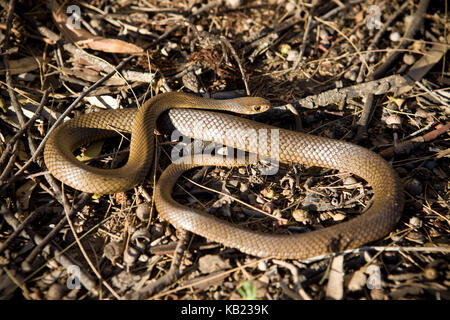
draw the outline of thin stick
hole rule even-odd
[[[386,32],[388,28],[398,17],[409,5],[409,2],[405,2],[400,8],[396,10],[393,15],[390,16],[390,17],[382,26],[378,31],[368,47],[367,51],[369,51],[369,52],[366,57],[366,60],[370,60],[373,55],[374,55],[376,47],[378,43],[382,38],[382,35]],[[367,66],[366,64],[362,64],[356,81],[358,83],[362,82],[364,80],[366,71],[367,71]]]
[[[67,221],[80,250],[82,253],[86,261],[89,265],[90,267],[97,277],[116,299],[122,299],[109,284],[103,279],[101,275],[95,267],[86,252],[78,236],[76,231],[70,218],[70,212],[71,212],[68,202],[67,204],[67,199],[63,192],[62,199],[63,197],[64,213],[65,211]]]
[[[358,48],[350,39],[347,35],[346,35],[333,24],[318,17],[315,17],[314,19],[327,26],[333,29],[334,30],[344,38],[354,49],[360,58],[364,65],[368,66],[367,62],[364,56]]]
[[[12,105],[18,118],[20,126],[23,127],[25,124],[25,118],[22,111],[20,106],[16,98],[13,88],[11,74],[9,68],[9,60],[8,55],[9,57],[8,51],[10,43],[10,33],[15,4],[15,0],[11,0],[9,3],[6,20],[6,25],[5,40],[3,48],[3,52],[7,52],[6,53],[3,58],[5,69],[5,75],[7,86],[7,90],[11,100]]]
[[[282,224],[287,224],[288,220],[282,218],[276,217],[270,214],[243,201],[233,196],[220,191],[202,185],[186,177],[184,177],[186,180],[195,185],[199,187],[215,193],[217,193],[223,196],[228,197],[237,202],[245,206],[249,207],[249,208],[258,212],[265,215],[265,216],[269,217],[278,221]]]
[[[48,88],[44,93],[39,106],[33,115],[23,127],[9,140],[4,150],[0,159],[0,168],[7,157],[12,147],[12,146],[21,136],[34,122],[39,116],[43,108],[46,103],[50,90]],[[2,180],[1,178],[0,181]]]
[[[243,82],[244,82],[245,87],[247,96],[250,96],[250,92],[248,84],[247,77],[246,76],[240,60],[235,50],[231,44],[225,36],[221,36],[220,38],[221,40],[231,52],[232,55],[236,61],[240,70]]]
[[[450,247],[413,247],[391,246],[393,247],[387,246],[364,246],[359,248],[342,251],[331,254],[324,255],[306,259],[305,262],[311,263],[316,261],[321,260],[329,256],[334,256],[340,254],[344,254],[355,253],[374,250],[376,251],[395,252],[428,252],[432,253],[433,252],[450,253]]]
[[[202,278],[201,280],[194,283],[190,282],[189,284],[178,287],[174,289],[158,293],[152,297],[150,298],[155,299],[156,299],[169,294],[186,289],[192,288],[193,286],[201,284],[205,282],[211,281],[213,279],[219,278],[223,277],[223,276],[255,265],[263,261],[267,261],[272,257],[265,257],[267,258],[262,258],[234,268],[223,272],[212,275],[211,276],[206,278]]]
[[[356,143],[363,141],[368,137],[367,128],[374,111],[375,103],[374,95],[368,95],[364,106],[362,115],[357,123],[357,133],[355,139]],[[411,42],[406,40],[406,38],[412,38],[422,23],[430,0],[421,0],[415,13],[414,18],[408,30],[407,29],[400,43],[396,49],[403,49]],[[368,80],[373,80],[382,77],[392,67],[393,63],[397,60],[401,53],[400,51],[394,50],[387,58],[380,67],[377,68],[368,78]]]
[[[8,236],[8,237],[0,246],[0,253],[4,251],[8,246],[11,242],[13,240],[23,231],[25,227],[37,217],[40,208],[37,208],[16,228],[12,234]],[[41,207],[46,207],[49,205],[47,204],[46,204]]]
[[[66,225],[67,219],[67,215],[65,215],[57,225],[43,238],[42,242],[38,244],[26,258],[21,265],[25,266],[30,265],[35,258],[43,249],[58,232]],[[76,212],[81,211],[84,206],[91,197],[91,195],[83,192],[80,196],[80,200],[76,204],[70,211],[69,218],[73,216]]]
[[[63,267],[68,268],[74,265],[73,261],[63,254],[63,252],[56,248],[48,244],[44,249],[45,254],[49,255],[53,255],[53,259],[63,266]],[[83,286],[97,296],[98,294],[96,287],[96,283],[91,279],[90,275],[86,274],[83,270],[80,270],[79,277],[80,282]],[[20,223],[14,216],[4,205],[0,209],[0,215],[2,215],[4,219],[14,230],[20,227]],[[30,230],[25,229],[21,234],[30,238],[34,243],[38,244],[42,242],[42,238]]]
[[[145,299],[151,296],[156,292],[161,290],[174,282],[179,278],[180,274],[180,266],[188,243],[190,239],[192,234],[190,232],[183,230],[174,253],[174,255],[169,271],[165,275],[153,282],[148,285],[147,287],[143,288],[137,292],[127,295],[127,298],[137,299],[135,298]]]
[[[46,142],[49,138],[50,135],[55,129],[72,110],[81,102],[83,98],[89,94],[110,78],[135,56],[131,56],[124,59],[115,69],[115,70],[106,75],[80,94],[72,103],[61,116],[57,119],[53,125],[49,130],[44,138],[41,142],[33,155],[17,173],[12,177],[8,183],[11,183],[27,169],[30,164],[36,160],[36,159],[42,152]]]

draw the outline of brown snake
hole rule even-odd
[[[176,226],[249,254],[266,257],[302,259],[358,247],[368,242],[379,239],[391,231],[401,216],[403,209],[403,191],[400,179],[390,165],[378,155],[362,147],[346,142],[281,129],[231,115],[192,109],[225,110],[250,114],[266,111],[270,105],[265,99],[252,97],[224,100],[205,99],[182,93],[165,93],[150,99],[139,109],[112,110],[86,114],[66,122],[54,130],[47,142],[44,153],[45,163],[52,174],[67,185],[86,192],[103,194],[129,190],[144,180],[153,161],[154,149],[154,132],[158,117],[164,111],[170,109],[169,116],[173,125],[183,135],[201,140],[217,142],[256,154],[262,153],[254,136],[249,134],[244,140],[246,132],[266,130],[268,142],[272,137],[272,129],[276,129],[279,146],[278,160],[283,163],[298,163],[335,169],[350,172],[366,180],[372,187],[374,192],[373,201],[369,209],[363,214],[346,222],[310,232],[290,235],[261,233],[239,227],[198,210],[189,208],[174,201],[171,196],[172,189],[179,176],[185,171],[196,166],[219,165],[233,166],[232,162],[225,165],[224,158],[216,156],[203,156],[199,164],[184,164],[185,157],[171,164],[160,177],[155,190],[155,205],[161,217]],[[132,133],[129,159],[123,167],[115,169],[103,169],[92,167],[78,161],[73,154],[74,150],[84,144],[116,135],[112,129]]]

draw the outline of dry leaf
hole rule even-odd
[[[100,96],[96,96],[86,97],[86,99],[90,104],[100,108],[103,108],[108,107],[112,109],[118,109],[120,105],[120,103],[118,99],[108,95],[104,95]]]
[[[11,75],[15,75],[24,73],[38,69],[41,61],[43,59],[30,56],[29,57],[25,57],[17,60],[9,60],[9,68]],[[5,70],[3,63],[0,72],[0,73],[4,74]]]
[[[69,19],[65,12],[64,7],[60,6],[55,0],[52,1],[52,15],[57,27],[60,31],[65,39],[70,42],[78,45],[83,48],[88,48],[105,52],[116,53],[124,53],[131,54],[144,52],[142,48],[133,44],[117,39],[110,39],[93,35],[88,31],[79,26],[73,27],[72,23],[74,19]]]
[[[190,280],[188,280],[182,283],[181,286],[189,286],[196,290],[203,290],[216,286],[221,285],[224,280],[228,275],[228,274],[223,272],[219,270],[203,276],[200,276]]]
[[[94,36],[86,30],[80,27],[78,28],[73,28],[71,24],[71,20],[65,13],[65,8],[59,5],[56,0],[52,0],[52,15],[57,27],[60,31],[63,37],[68,41],[73,43],[86,40],[92,39],[96,36]]]
[[[217,255],[205,255],[199,259],[199,268],[200,272],[206,274],[227,269],[230,268],[229,262],[228,261],[223,259]]]
[[[331,267],[328,278],[328,282],[326,290],[326,294],[327,298],[335,300],[342,300],[344,292],[343,284],[344,282],[344,274],[343,261],[344,263],[343,255],[339,255],[334,257],[331,264]]]
[[[100,153],[104,143],[104,139],[90,144],[84,151],[84,152],[76,157],[79,161],[88,161],[98,156]]]
[[[143,49],[135,45],[121,40],[115,39],[97,38],[91,41],[86,42],[84,47],[87,47],[91,49],[105,52],[131,54],[143,52]]]
[[[29,205],[29,201],[31,197],[32,192],[36,186],[38,184],[33,180],[29,180],[24,184],[18,189],[17,189],[16,193],[18,204],[17,202],[18,207],[22,210],[24,210],[28,209]]]
[[[348,284],[348,289],[351,291],[357,291],[362,290],[367,281],[367,277],[362,270],[357,270],[357,271],[353,273],[350,280]]]

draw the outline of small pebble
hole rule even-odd
[[[90,21],[89,22],[92,28],[97,29],[101,27],[101,23],[99,19],[90,19]]]
[[[251,205],[253,205],[257,202],[256,201],[257,196],[255,194],[251,193],[248,196],[248,200]]]
[[[235,9],[239,7],[241,4],[241,0],[226,0],[225,3],[226,6],[231,9]]]
[[[333,220],[337,222],[337,221],[341,221],[345,219],[346,217],[346,215],[341,213],[337,213],[333,215]]]
[[[240,191],[241,193],[246,192],[248,191],[249,187],[247,183],[245,183],[241,182],[240,185]]]
[[[420,244],[424,244],[426,240],[425,236],[418,232],[412,231],[414,232],[410,232],[406,237],[406,239]]]
[[[297,209],[292,212],[292,217],[298,222],[300,222],[304,224],[311,224],[312,220],[309,212],[303,209]]]
[[[289,50],[286,58],[287,61],[296,61],[298,60],[299,52],[296,50]]]
[[[407,181],[405,185],[405,190],[409,193],[414,196],[421,194],[423,190],[423,186],[421,181],[415,178],[412,178]]]
[[[235,188],[239,185],[239,181],[235,179],[230,180],[228,181],[229,185]]]
[[[357,77],[357,73],[355,71],[349,70],[351,71],[347,71],[344,75],[344,78],[349,79],[347,80],[355,81]]]
[[[426,161],[425,164],[426,167],[431,170],[435,168],[436,166],[436,162],[434,161],[428,160],[430,161]]]
[[[339,204],[339,200],[336,198],[332,198],[330,202],[332,206],[337,207]]]
[[[319,33],[319,37],[323,42],[323,40],[327,40],[329,36],[328,32],[325,29],[321,28]]]
[[[26,72],[28,73],[24,73],[17,75],[18,80],[22,80],[27,82],[31,82],[35,80],[37,76],[34,74],[30,73]]]
[[[286,2],[285,8],[286,12],[290,12],[294,11],[296,6],[292,2],[288,2],[287,4]]]
[[[258,268],[258,270],[262,271],[266,271],[267,269],[267,265],[265,261],[260,261],[257,266]]]
[[[197,6],[193,6],[191,9],[191,13],[194,14],[196,14],[199,9]]]
[[[418,228],[422,226],[422,222],[419,218],[415,217],[413,217],[409,220],[409,224],[414,227]]]
[[[80,289],[73,289],[71,290],[64,296],[64,300],[76,300],[79,293]]]
[[[151,235],[147,228],[142,228],[134,232],[131,236],[131,241],[134,245],[134,247],[142,252],[146,250],[147,246],[151,241],[152,236]]]
[[[367,36],[365,32],[359,28],[356,31],[355,36],[356,34],[357,39],[362,40]]]
[[[104,251],[104,256],[113,263],[114,263],[117,258],[121,255],[122,249],[122,242],[112,241],[105,246]]]
[[[157,238],[161,237],[164,233],[164,226],[160,223],[156,223],[151,226],[150,231],[151,235],[155,238]]]
[[[259,195],[257,195],[256,200],[257,203],[262,204],[266,203],[266,201]]]
[[[136,216],[142,221],[148,221],[148,220],[150,216],[150,206],[146,203],[143,203],[139,204],[136,210]]]
[[[201,273],[208,274],[216,271],[230,268],[230,266],[229,261],[221,258],[220,256],[216,255],[206,255],[201,257],[200,256],[198,263],[198,269]]]
[[[270,281],[269,277],[265,274],[262,275],[262,276],[258,278],[258,282],[259,281],[263,283],[268,284]]]
[[[373,300],[383,300],[385,299],[385,295],[383,289],[379,289],[375,288],[371,290],[370,291],[370,295]]]
[[[49,300],[60,300],[63,296],[65,292],[66,288],[62,284],[58,283],[55,283],[51,285],[47,293],[47,294],[46,298]]]
[[[128,249],[124,254],[123,261],[124,261],[126,265],[130,266],[133,265],[139,256],[139,251],[132,247],[128,247]]]
[[[431,267],[426,267],[424,271],[424,277],[428,280],[436,280],[438,278],[439,274],[437,270],[435,268]]]
[[[415,59],[413,55],[409,54],[405,54],[403,57],[403,62],[407,64],[407,65],[411,65],[415,63]]]
[[[348,284],[348,289],[351,291],[358,291],[362,289],[365,285],[367,280],[367,276],[361,270],[357,270],[352,276]]]
[[[392,115],[387,116],[385,120],[386,124],[390,127],[397,126],[401,126],[401,117],[399,115],[395,114],[390,114]]]
[[[408,15],[406,16],[405,16],[404,20],[405,26],[405,30],[409,29],[410,25],[414,19],[414,15]]]
[[[401,38],[401,36],[399,32],[394,32],[392,33],[391,33],[389,37],[391,41],[396,42],[398,42]]]
[[[391,240],[394,242],[400,241],[403,237],[403,236],[396,234],[392,233],[390,236]]]
[[[270,214],[273,212],[274,208],[274,204],[271,202],[270,202],[263,204],[262,209],[262,210]]]
[[[261,192],[261,193],[265,198],[270,199],[274,198],[276,196],[275,192],[272,188],[268,187],[269,188],[264,188]]]
[[[358,183],[356,179],[352,176],[349,176],[344,179],[343,184],[345,187],[354,188],[355,184],[357,184]]]
[[[431,115],[430,114],[424,110],[420,108],[418,108],[415,113],[415,116],[418,117],[426,119],[427,118]]]

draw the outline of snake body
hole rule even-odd
[[[403,191],[400,179],[391,166],[377,154],[354,144],[277,128],[227,114],[192,109],[192,108],[237,111],[244,109],[246,113],[257,113],[268,109],[268,102],[261,98],[250,97],[226,100],[211,100],[180,93],[169,93],[159,95],[147,101],[139,111],[133,109],[113,110],[87,114],[68,121],[53,131],[47,142],[44,154],[45,163],[52,174],[65,183],[82,191],[102,194],[128,190],[142,181],[152,164],[154,143],[153,133],[159,115],[170,108],[169,117],[174,127],[182,134],[196,139],[217,142],[256,154],[262,153],[257,135],[245,135],[246,132],[258,132],[263,129],[267,134],[267,140],[270,141],[274,132],[279,145],[278,160],[283,163],[298,163],[335,169],[350,172],[364,179],[372,186],[374,194],[372,204],[364,214],[340,224],[306,233],[284,235],[261,233],[239,227],[198,210],[185,207],[172,199],[171,191],[179,176],[185,171],[200,165],[237,165],[233,163],[225,163],[222,157],[204,155],[199,162],[192,164],[180,159],[169,166],[160,177],[155,190],[155,205],[161,217],[176,226],[249,254],[264,257],[269,256],[284,259],[292,258],[302,259],[357,247],[380,238],[391,231],[401,216],[403,209]],[[73,155],[74,149],[84,144],[115,135],[111,128],[132,133],[129,159],[123,167],[116,169],[98,169],[79,162]]]

